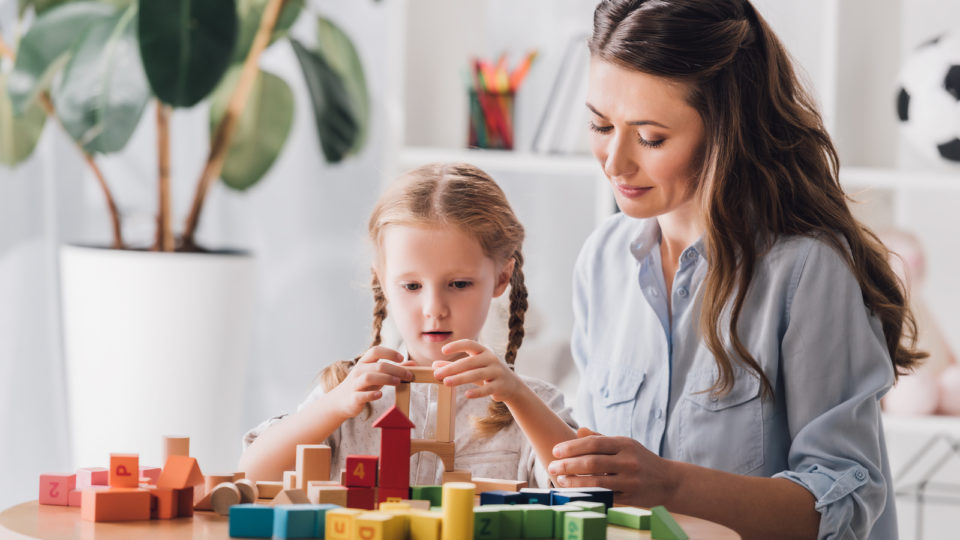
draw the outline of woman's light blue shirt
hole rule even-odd
[[[740,337],[774,387],[774,399],[760,399],[761,382],[743,367],[735,367],[735,385],[729,394],[718,398],[705,391],[717,379],[717,367],[699,332],[700,299],[707,266],[702,240],[684,250],[672,285],[672,312],[668,311],[660,254],[660,229],[655,219],[640,220],[618,214],[608,219],[585,243],[575,267],[573,356],[582,376],[575,409],[579,423],[606,435],[631,437],[663,457],[744,475],[788,478],[812,492],[821,517],[819,538],[897,538],[897,529],[892,485],[880,417],[879,400],[895,380],[880,321],[866,309],[858,283],[839,253],[823,241],[807,237],[782,237],[762,256],[744,304],[738,329]]]

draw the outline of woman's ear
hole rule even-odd
[[[504,293],[511,280],[515,266],[516,258],[515,260],[512,256],[503,266],[497,277],[497,280],[493,295],[494,297],[498,297]]]

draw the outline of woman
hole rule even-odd
[[[800,86],[784,47],[752,5],[746,0],[613,0],[600,3],[595,12],[587,106],[592,112],[592,145],[622,212],[608,220],[586,242],[575,269],[573,354],[582,376],[577,405],[580,423],[601,433],[556,445],[549,471],[561,486],[599,485],[619,491],[618,501],[646,506],[664,504],[671,510],[726,524],[747,538],[895,538],[897,533],[893,491],[881,427],[879,400],[897,378],[925,355],[915,350],[915,324],[881,242],[853,218],[838,179],[838,156],[811,98]]]

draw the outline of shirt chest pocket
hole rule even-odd
[[[595,380],[594,394],[597,400],[596,412],[597,430],[604,435],[634,437],[637,403],[637,398],[645,379],[645,372],[641,371],[621,368],[610,371],[605,379]]]
[[[760,380],[742,372],[736,379],[733,389],[725,396],[714,396],[709,392],[692,392],[683,397],[679,406],[679,436],[682,459],[688,462],[737,474],[747,474],[763,465],[763,434],[762,401],[760,397]],[[714,382],[711,374],[697,380],[698,390],[710,387]]]

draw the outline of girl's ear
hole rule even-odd
[[[493,297],[498,297],[504,293],[511,280],[516,261],[512,256],[504,265],[497,277],[496,285],[493,293]]]

